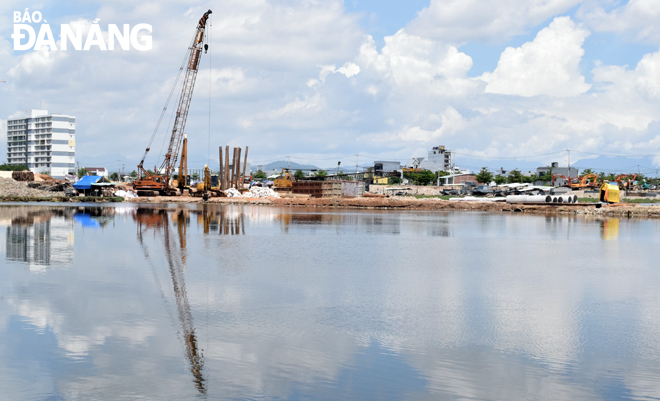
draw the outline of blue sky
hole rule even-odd
[[[500,157],[514,157],[521,165],[550,163],[555,156],[542,156],[573,149],[584,164],[601,154],[649,158],[653,168],[660,165],[660,127],[657,122],[660,105],[660,28],[656,28],[660,7],[657,1],[565,0],[511,0],[496,2],[481,0],[422,0],[387,2],[360,0],[333,1],[273,0],[166,2],[105,1],[75,2],[63,7],[51,1],[34,4],[9,0],[0,6],[0,71],[0,91],[0,126],[3,136],[7,117],[35,107],[77,116],[77,159],[84,164],[102,164],[110,168],[137,165],[156,123],[199,16],[210,7],[213,11],[210,53],[203,56],[186,130],[194,168],[212,162],[218,146],[250,146],[250,160],[261,164],[290,157],[297,162],[324,165],[326,160],[340,160],[350,166],[358,153],[364,159],[408,159],[423,156],[433,146],[442,145],[473,157],[474,164],[497,164]],[[54,51],[44,50],[13,51],[11,12],[28,8],[42,11],[59,41],[59,23],[81,24],[86,31],[97,17],[104,32],[109,24],[152,24],[153,49],[148,51]],[[161,146],[154,146],[146,164],[155,164]],[[157,143],[165,141],[168,130],[163,128]]]

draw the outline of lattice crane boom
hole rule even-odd
[[[185,73],[180,96],[168,148],[159,170],[154,175],[144,170],[144,160],[150,149],[151,141],[138,167],[138,179],[134,184],[135,190],[156,190],[162,193],[170,190],[170,180],[176,164],[181,145],[199,66],[202,50],[207,50],[209,46],[204,44],[204,37],[207,21],[212,11],[208,10],[199,21],[194,38],[189,48]]]

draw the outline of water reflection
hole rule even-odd
[[[197,336],[195,330],[193,317],[187,294],[184,269],[186,268],[186,228],[189,221],[189,213],[185,210],[178,210],[173,213],[173,220],[176,224],[178,236],[178,246],[174,237],[170,235],[170,227],[167,211],[149,208],[138,208],[134,215],[138,231],[137,237],[144,250],[144,232],[150,229],[160,231],[171,277],[178,315],[181,326],[180,337],[184,344],[194,382],[200,394],[206,394],[207,390],[203,374],[204,362],[204,357],[198,346]],[[205,210],[201,215],[204,226],[204,232],[208,233],[207,214]]]
[[[620,222],[618,218],[612,218],[606,219],[601,221],[601,228],[602,238],[605,240],[614,240],[618,239],[619,233],[619,224]]]
[[[658,222],[604,219],[462,213],[327,211],[266,207],[202,205],[142,205],[130,207],[26,207],[20,213],[0,206],[0,221],[13,230],[28,228],[29,259],[12,231],[7,231],[4,265],[0,272],[0,386],[6,399],[192,399],[372,399],[604,399],[656,397],[660,380],[660,303],[657,296],[660,274],[652,263],[660,232]],[[75,256],[62,263],[66,268],[37,273],[21,268],[35,263],[34,250],[35,226],[50,227],[51,265],[54,257],[54,223],[60,219],[76,237]]]
[[[74,237],[72,219],[72,212],[68,210],[49,208],[35,210],[27,207],[16,207],[12,208],[0,208],[0,221],[10,222],[6,231],[6,260],[25,262],[25,266],[30,270],[40,271],[52,265],[66,265],[72,263],[73,259]]]

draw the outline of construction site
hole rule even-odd
[[[253,179],[248,161],[249,147],[218,146],[217,166],[205,165],[202,174],[191,174],[188,165],[188,137],[185,130],[201,59],[210,50],[206,34],[207,24],[212,11],[208,10],[199,20],[185,58],[137,169],[137,177],[131,182],[115,182],[101,176],[85,176],[74,183],[31,172],[5,172],[0,187],[0,197],[5,201],[80,201],[82,197],[98,197],[98,201],[127,201],[139,203],[201,202],[224,203],[250,203],[292,206],[432,210],[522,211],[541,213],[615,213],[619,215],[634,214],[655,217],[660,201],[654,201],[660,193],[658,186],[638,179],[636,174],[622,174],[610,180],[591,172],[575,177],[570,176],[570,164],[567,176],[551,173],[543,183],[516,183],[500,184],[463,181],[458,184],[432,185],[387,185],[388,183],[405,181],[406,174],[422,173],[419,168],[402,168],[398,170],[383,171],[382,167],[360,173],[297,177],[286,167],[269,185]],[[176,99],[176,106],[172,109],[173,124],[166,128],[165,140],[168,145],[165,153],[157,156],[159,161],[150,170],[145,163],[172,99]]]

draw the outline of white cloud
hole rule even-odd
[[[472,0],[431,0],[430,6],[419,12],[417,18],[410,22],[407,29],[410,33],[460,44],[470,40],[485,41],[506,41],[512,36],[525,33],[525,28],[535,26],[556,15],[567,11],[582,1],[580,0],[514,0],[494,1]]]
[[[441,122],[441,127],[432,131],[426,130],[419,126],[407,127],[397,136],[402,140],[407,141],[413,141],[432,142],[440,139],[447,140],[447,136],[464,128],[466,125],[465,121],[459,112],[452,107],[448,107],[439,118]]]
[[[562,97],[567,96],[573,96],[586,92],[590,87],[581,74],[579,64],[584,52],[582,45],[589,32],[579,27],[568,17],[558,17],[549,26],[538,33],[534,41],[526,43],[518,48],[508,48],[502,53],[497,67],[493,73],[485,73],[481,78],[487,82],[486,92],[511,95],[529,96],[546,95]]]
[[[660,44],[660,29],[657,22],[660,17],[660,3],[656,0],[630,0],[627,3],[608,12],[597,2],[593,2],[587,3],[579,9],[578,15],[592,29],[596,31],[607,32],[615,32],[624,33],[632,36],[636,40]]]

